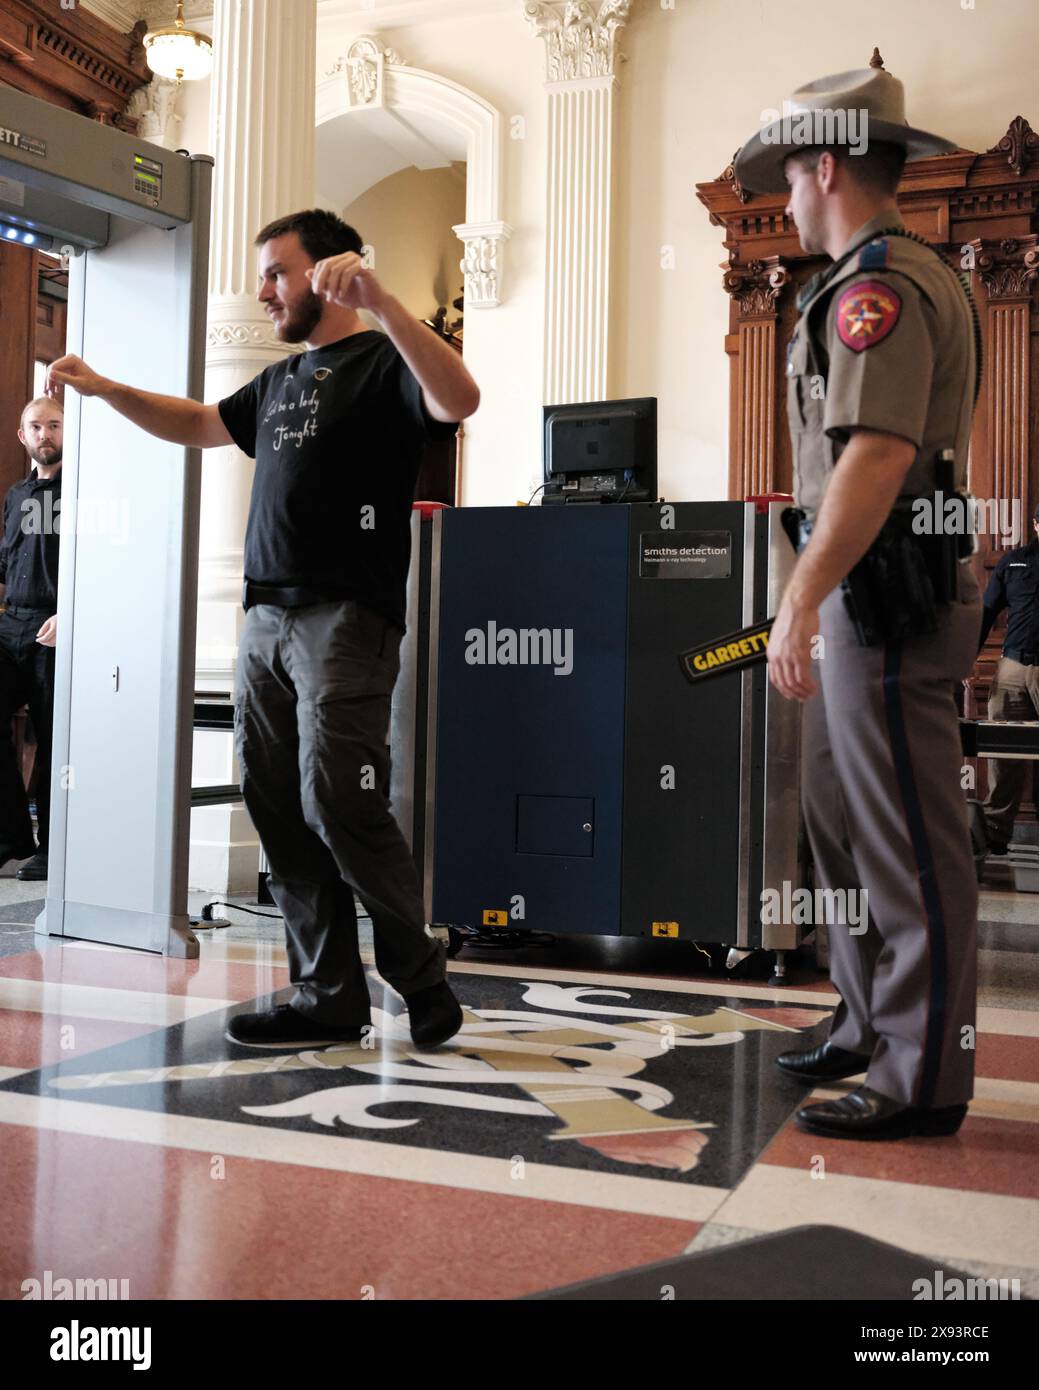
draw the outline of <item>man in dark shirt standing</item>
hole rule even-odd
[[[63,409],[57,401],[40,396],[23,409],[18,436],[35,468],[28,478],[8,490],[4,505],[3,537],[0,541],[0,587],[6,606],[0,617],[0,865],[13,858],[30,860],[18,870],[18,879],[46,880],[47,871],[56,622],[63,431]],[[27,703],[37,743],[35,764],[38,848],[33,838],[31,818],[21,769],[16,762],[11,735],[11,716]]]
[[[983,616],[979,647],[983,646],[1000,611],[1010,608],[1002,653],[988,700],[988,719],[1017,721],[1039,719],[1039,506],[1033,516],[1034,539],[1027,545],[1008,551],[997,563],[985,592]],[[983,808],[990,852],[1006,854],[1025,785],[1027,763],[1019,759],[989,759],[990,790]]]
[[[407,844],[389,809],[386,740],[405,612],[412,500],[424,439],[450,434],[478,406],[479,390],[455,353],[386,291],[362,261],[360,236],[331,212],[309,211],[272,222],[258,234],[260,297],[282,342],[303,343],[307,350],[279,360],[236,393],[213,406],[140,391],[101,378],[77,358],[64,358],[49,370],[49,390],[62,383],[101,397],[141,427],[160,437],[197,448],[234,444],[257,460],[245,543],[244,626],[236,668],[235,725],[244,797],[271,866],[270,888],[285,920],[293,1000],[269,1011],[233,1015],[227,1035],[241,1045],[275,1048],[358,1040],[369,1024],[370,1001],[357,944],[354,890],[372,917],[377,969],[407,1001],[412,1040],[434,1047],[458,1031],[463,1015],[446,981],[444,948],[425,927],[421,888]],[[367,309],[386,332],[366,329],[356,310]]]

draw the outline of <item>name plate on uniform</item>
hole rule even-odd
[[[696,579],[729,578],[731,574],[732,548],[732,533],[722,531],[684,532],[653,531],[640,533],[639,569],[640,577],[660,579]]]

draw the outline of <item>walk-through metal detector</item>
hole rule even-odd
[[[192,957],[199,952],[187,913],[200,481],[200,453],[150,437],[99,400],[66,391],[49,868],[45,909],[36,922],[36,932]],[[161,393],[202,399],[212,159],[176,153],[0,85],[0,235],[69,254],[68,348],[105,376]]]

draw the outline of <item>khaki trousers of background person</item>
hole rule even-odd
[[[1039,720],[1039,666],[1031,666],[1003,657],[999,662],[988,700],[988,718],[996,720]],[[1018,759],[989,759],[989,793],[984,804],[985,819],[993,837],[1009,841],[1025,789],[1026,777],[1033,765],[1030,761]]]
[[[976,580],[966,566],[960,566],[961,602],[940,607],[939,630],[932,635],[874,647],[858,646],[838,588],[819,610],[824,653],[814,670],[822,686],[804,710],[802,787],[804,811],[820,887],[867,892],[868,920],[864,934],[852,935],[847,924],[830,926],[831,977],[841,996],[830,1036],[836,1046],[871,1057],[866,1082],[873,1090],[905,1105],[939,1107],[965,1103],[973,1095],[977,888],[960,775],[962,760],[954,687],[968,674],[976,654],[980,612]]]
[[[386,742],[393,688],[399,671],[400,631],[375,612],[351,600],[295,608],[260,605],[249,608],[241,639],[236,675],[235,731],[244,799],[269,860],[271,893],[285,920],[290,977],[297,990],[291,1005],[306,1016],[331,1025],[362,1026],[370,1021],[370,1000],[358,946],[354,891],[372,918],[376,966],[381,976],[404,997],[445,979],[445,948],[426,932],[421,888],[409,847],[389,808],[390,767]]]

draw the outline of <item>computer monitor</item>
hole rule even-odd
[[[656,500],[657,475],[656,398],[649,397],[544,407],[543,428],[544,452],[544,504]]]

